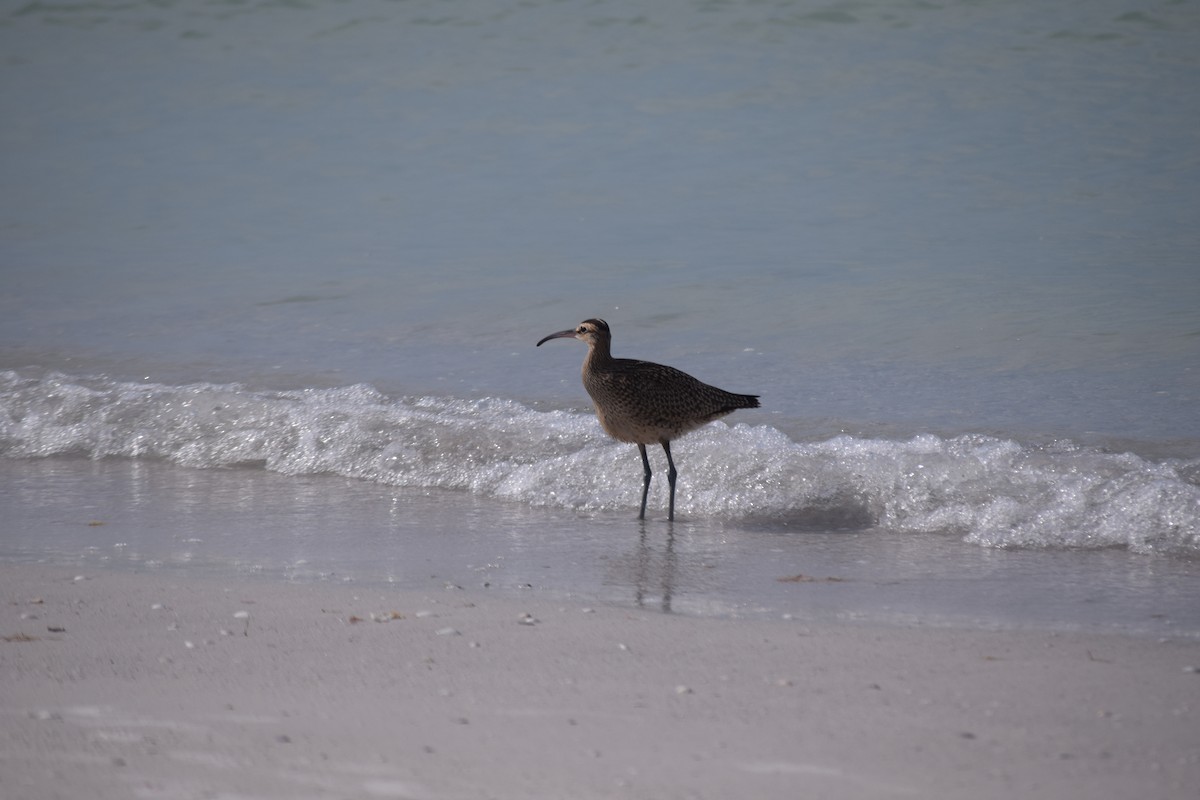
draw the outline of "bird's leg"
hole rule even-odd
[[[645,520],[645,513],[647,502],[647,497],[651,479],[652,473],[645,445],[639,443],[638,445],[644,468],[644,481],[639,518]]]
[[[669,466],[668,473],[668,480],[670,492],[668,520],[673,522],[674,516],[675,495],[676,485],[677,471],[673,461],[669,445],[669,441],[663,440],[662,445],[665,452]]]

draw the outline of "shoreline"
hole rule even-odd
[[[4,715],[0,767],[13,797],[373,797],[412,798],[836,796],[850,798],[923,797],[1184,798],[1200,784],[1199,641],[1120,634],[892,627],[789,620],[700,618],[529,595],[518,599],[477,590],[430,592],[355,585],[297,584],[241,577],[146,574],[0,563],[0,714]]]

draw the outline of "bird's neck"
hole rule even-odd
[[[604,367],[613,361],[610,350],[610,342],[601,340],[594,343],[589,343],[589,350],[583,366],[584,374],[590,370]]]

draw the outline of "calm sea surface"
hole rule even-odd
[[[1092,570],[1146,601],[1146,619],[1160,595],[1193,609],[1200,524],[1200,7],[1170,0],[1040,2],[360,2],[350,3],[186,2],[13,3],[0,16],[0,452],[9,457],[0,505],[27,527],[0,537],[0,558],[81,557],[80,530],[62,529],[59,544],[38,545],[39,507],[99,483],[128,499],[125,470],[149,458],[155,469],[235,467],[264,492],[327,473],[388,492],[439,492],[408,511],[438,530],[460,528],[470,506],[527,531],[546,513],[588,541],[630,543],[623,527],[640,486],[636,450],[603,439],[578,380],[579,343],[534,341],[595,315],[611,322],[615,354],[671,363],[732,391],[761,393],[763,406],[679,442],[682,514],[735,552],[843,552],[843,565],[869,563],[887,542],[921,542],[935,563],[1015,552],[1048,566],[1047,583]],[[149,563],[178,558],[182,540],[142,521],[137,536]],[[379,577],[344,553],[360,541],[348,533],[348,546],[322,549],[313,572]],[[173,479],[154,477],[156,520],[179,521]],[[250,533],[248,563],[282,566],[276,543]],[[776,608],[777,598],[746,599],[730,587],[697,597]],[[792,531],[851,531],[820,547]],[[30,495],[50,470],[64,494]],[[767,566],[743,570],[776,589]],[[1146,564],[1174,571],[1157,585]],[[121,475],[94,482],[106,462]]]

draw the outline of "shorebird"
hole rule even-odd
[[[593,402],[601,426],[613,439],[638,445],[644,468],[644,479],[639,519],[645,518],[648,491],[652,475],[646,445],[657,443],[663,447],[669,467],[667,476],[670,489],[668,519],[673,521],[677,472],[670,449],[670,442],[688,432],[738,409],[759,407],[758,395],[735,394],[713,387],[673,367],[637,360],[611,357],[611,329],[603,319],[593,318],[581,322],[577,327],[548,335],[538,342],[537,346],[555,338],[577,338],[590,347],[582,366],[582,381]]]

